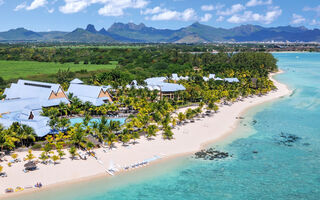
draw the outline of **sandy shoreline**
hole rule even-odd
[[[4,167],[4,171],[8,174],[8,178],[0,178],[0,199],[6,197],[18,195],[40,190],[31,189],[11,194],[4,194],[4,190],[10,187],[15,188],[18,186],[24,187],[33,185],[37,182],[41,182],[45,186],[42,190],[63,184],[69,184],[73,182],[77,182],[99,177],[106,177],[110,176],[104,171],[109,167],[111,161],[117,166],[123,167],[130,165],[158,156],[162,157],[161,162],[165,159],[171,158],[196,152],[208,144],[212,144],[215,141],[222,139],[233,131],[237,127],[239,120],[237,117],[241,116],[248,109],[254,106],[277,99],[290,94],[291,92],[285,85],[276,81],[271,77],[278,90],[261,97],[248,98],[243,101],[236,102],[231,106],[226,106],[220,107],[219,112],[212,117],[207,117],[198,121],[174,128],[174,140],[165,140],[159,135],[153,140],[147,140],[143,137],[137,140],[138,144],[132,145],[125,147],[120,144],[116,144],[116,148],[106,153],[101,149],[94,150],[98,158],[103,164],[100,163],[95,159],[91,157],[87,160],[72,160],[68,158],[69,153],[66,153],[65,159],[56,165],[38,165],[39,169],[33,172],[26,173],[22,172],[25,162],[16,163],[10,168],[5,163],[0,163]],[[20,152],[19,159],[25,157],[26,152]],[[34,152],[37,157],[41,152]]]

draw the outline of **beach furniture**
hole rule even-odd
[[[15,192],[23,191],[25,189],[19,186],[17,188],[16,186]]]
[[[5,188],[5,193],[13,193],[14,192],[13,188],[7,188],[6,190]]]
[[[5,172],[1,172],[3,173],[0,173],[0,177],[7,177],[7,174]]]

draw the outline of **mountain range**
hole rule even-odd
[[[259,42],[274,41],[283,42],[287,41],[294,42],[320,42],[320,29],[314,29],[312,30],[302,26],[300,27],[284,26],[268,28],[256,25],[243,25],[229,29],[221,28],[217,28],[196,22],[189,26],[177,30],[165,29],[159,29],[151,27],[148,27],[142,23],[138,24],[130,23],[126,24],[122,23],[115,23],[108,29],[103,28],[97,31],[93,24],[89,24],[86,29],[78,28],[71,32],[55,31],[41,32],[37,32],[21,28],[13,29],[4,32],[0,32],[0,42],[57,42],[99,43],[202,43],[225,42]]]

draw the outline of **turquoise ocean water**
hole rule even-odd
[[[312,53],[292,53],[288,54],[274,54],[279,60],[279,67],[287,72],[279,75],[275,78],[287,84],[295,92],[290,96],[253,108],[246,113],[237,130],[224,141],[213,145],[216,148],[233,154],[233,158],[217,161],[196,160],[190,156],[179,158],[115,177],[98,179],[91,181],[63,186],[46,191],[23,196],[15,199],[38,200],[42,199],[51,200],[147,200],[151,199],[158,200],[198,200],[224,199],[241,200],[274,199],[312,199],[316,200],[320,199],[320,54]]]

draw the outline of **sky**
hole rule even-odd
[[[304,26],[310,28],[320,28],[320,0],[0,0],[0,31],[5,31],[20,27],[36,31],[51,31],[55,30],[66,31],[71,31],[78,27],[85,28],[87,24],[91,24],[95,25],[97,29],[108,28],[115,22],[121,22],[125,23],[132,22],[137,24],[142,23],[150,27],[161,28],[178,29],[189,25],[196,22],[216,27],[230,28],[244,24],[254,24],[266,27],[283,26]]]

